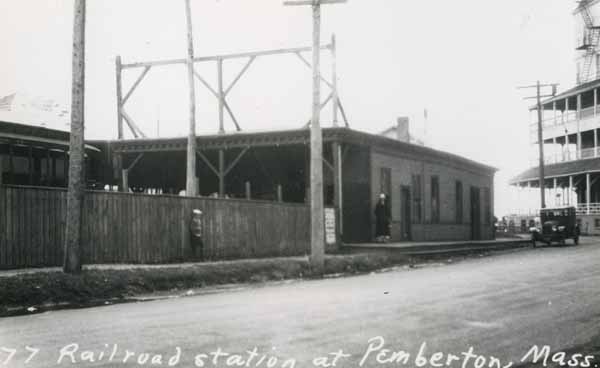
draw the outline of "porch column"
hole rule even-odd
[[[50,162],[51,160],[51,154],[49,149],[47,149],[46,152],[46,163],[45,168],[46,172],[45,183],[46,186],[50,186],[51,184],[50,174],[51,166]]]
[[[586,173],[586,212],[589,216],[590,212],[590,192],[591,194],[590,185],[590,173]]]
[[[129,169],[122,169],[121,174],[122,172],[122,191],[126,193],[130,192],[129,191],[128,174]]]
[[[219,165],[219,198],[223,198],[225,194],[225,157],[224,150],[220,149],[218,153]]]
[[[249,200],[251,199],[251,183],[248,181],[246,181],[245,184],[245,191],[246,199]]]
[[[337,209],[338,213],[337,212],[340,234],[343,228],[341,219],[342,219],[343,202],[342,183],[342,164],[341,145],[337,142],[332,142],[332,149],[334,172],[334,205]]]
[[[571,176],[569,176],[569,180],[568,197],[568,204],[571,205],[572,205],[573,195],[573,177]]]
[[[553,103],[553,120],[554,118],[553,124],[556,125],[558,124],[557,119],[556,102],[555,100]]]
[[[596,87],[593,91],[594,97],[593,95],[594,101],[593,100],[594,111],[594,117],[598,116],[597,115],[597,90]]]
[[[527,196],[529,197],[531,193],[531,182],[529,181],[527,181]],[[527,199],[528,206],[527,204],[528,210],[527,208],[528,213],[531,212],[531,206],[532,204],[530,198],[528,201]]]
[[[556,149],[556,137],[553,137],[552,140],[552,157],[551,157],[553,161],[550,161],[550,163],[554,163],[559,162],[557,158]]]
[[[10,143],[8,147],[9,151],[9,168],[8,183],[10,184],[14,184],[14,151],[13,147]]]
[[[569,145],[569,138],[568,133],[565,129],[565,147],[563,150],[563,161],[567,161],[570,159],[570,155],[569,150],[570,152]]]
[[[598,155],[598,150],[597,145],[598,147],[597,132],[597,128],[595,128],[594,130],[593,128],[594,140],[594,157],[597,157]]]
[[[30,146],[29,145],[28,152],[28,183],[29,185],[33,185],[34,164],[33,161],[33,148]]]
[[[557,197],[558,192],[557,187],[557,180],[556,176],[553,180],[553,192],[555,205],[558,205],[556,195]]]
[[[577,94],[577,112],[576,116],[577,120],[577,126],[576,147],[576,159],[582,158],[581,157],[581,133],[580,128],[581,100],[581,94]]]

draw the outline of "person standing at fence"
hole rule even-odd
[[[203,247],[203,228],[202,219],[203,215],[201,210],[195,208],[192,212],[192,217],[190,223],[190,243],[194,259],[204,260]]]
[[[386,195],[383,193],[381,193],[378,201],[375,207],[375,212],[376,226],[375,233],[377,242],[384,242],[390,239],[390,234],[391,214],[390,207],[386,200]]]

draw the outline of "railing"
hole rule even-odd
[[[544,159],[544,164],[553,164],[573,161],[581,159],[587,159],[591,158],[600,157],[600,147],[594,148],[587,148],[577,151],[575,150],[567,151],[555,154],[545,154]],[[539,162],[537,157],[530,162],[532,166],[537,166]]]
[[[580,203],[575,206],[577,215],[600,215],[600,203]],[[519,217],[535,217],[539,216],[539,209],[519,209],[514,211],[508,216]]]
[[[578,215],[582,215],[589,214],[596,215],[600,214],[600,203],[579,203],[576,208],[576,212]]]

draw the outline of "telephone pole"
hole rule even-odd
[[[542,209],[546,207],[545,196],[545,187],[544,160],[543,125],[542,121],[543,119],[541,99],[545,97],[552,97],[556,95],[558,83],[544,84],[540,84],[539,79],[535,85],[517,87],[520,89],[525,89],[536,88],[536,96],[523,98],[526,99],[536,99],[537,121],[537,135],[539,150],[539,179],[540,193],[541,207]],[[552,94],[541,95],[541,88],[552,87]]]
[[[190,0],[185,0],[186,19],[187,27],[187,47],[188,51],[187,60],[187,69],[189,88],[189,128],[187,146],[186,173],[186,196],[197,196],[196,161],[196,122],[195,99],[194,70],[194,52],[192,26],[192,18],[191,13]]]
[[[74,17],[72,63],[72,97],[69,163],[66,222],[63,271],[67,273],[80,273],[82,268],[81,261],[81,243],[82,211],[84,192],[84,115],[85,69],[85,32],[86,0],[74,0]]]
[[[323,271],[325,250],[324,241],[325,232],[324,225],[323,180],[322,145],[322,133],[320,125],[320,39],[321,5],[326,4],[345,3],[347,0],[297,0],[295,1],[284,1],[284,5],[289,6],[303,6],[310,5],[312,9],[313,28],[312,49],[312,114],[310,129],[310,194],[311,226],[311,251],[310,262],[312,267],[319,272]]]

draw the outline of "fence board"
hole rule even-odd
[[[193,209],[197,208],[203,211],[203,222],[204,258],[212,260],[261,257],[303,255],[309,253],[309,208],[304,205],[257,201],[203,198],[187,198],[175,196],[155,196],[108,192],[86,192],[83,211],[82,238],[82,256],[85,263],[162,263],[194,260],[189,241],[189,223]],[[7,269],[21,267],[62,266],[66,208],[66,191],[50,188],[0,186],[0,268]]]

